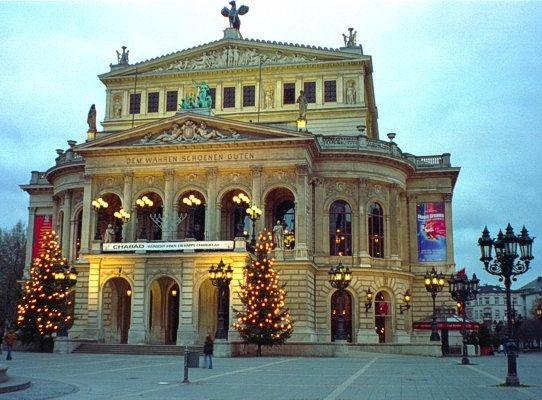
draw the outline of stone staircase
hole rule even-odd
[[[173,355],[180,356],[184,355],[185,348],[183,346],[169,345],[140,345],[118,344],[113,344],[91,343],[85,342],[75,349],[74,353],[106,354],[116,354],[139,355]],[[202,352],[202,346],[189,346],[189,350]]]

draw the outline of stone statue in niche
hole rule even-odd
[[[274,98],[274,94],[273,89],[272,87],[268,87],[264,89],[264,107],[265,109],[269,108],[273,108]]]
[[[104,235],[104,243],[113,243],[115,238],[115,231],[112,225],[113,224],[108,224],[107,228]]]
[[[283,250],[284,248],[284,229],[283,225],[280,220],[277,220],[276,224],[273,229],[273,240],[275,244],[275,248],[278,249]]]
[[[119,96],[115,96],[113,106],[113,114],[115,118],[121,118],[122,112],[122,108],[121,97]]]
[[[356,90],[355,81],[351,80],[347,82],[346,95],[346,103],[349,104],[355,104],[356,102]]]

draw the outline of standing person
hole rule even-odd
[[[209,364],[208,368],[212,370],[212,365],[213,345],[213,341],[210,336],[211,335],[208,335],[205,340],[204,347],[203,345],[204,361],[203,368],[207,368],[207,360],[209,360]]]
[[[7,349],[7,353],[6,360],[11,360],[12,358],[11,354],[12,348],[17,338],[15,331],[11,329],[4,335],[4,340],[6,344]]]

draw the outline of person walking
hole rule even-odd
[[[207,368],[207,364],[209,369],[212,369],[212,365],[213,345],[213,341],[210,336],[211,335],[208,335],[205,340],[204,346],[203,347],[204,359],[203,368]],[[209,363],[206,363],[208,359]]]
[[[11,329],[4,335],[4,340],[6,344],[7,349],[7,353],[6,360],[11,360],[12,358],[11,351],[12,353],[12,348],[17,338],[15,331]]]

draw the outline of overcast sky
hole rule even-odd
[[[514,289],[542,274],[541,168],[542,134],[542,2],[386,1],[266,1],[245,0],[251,11],[242,18],[241,31],[245,38],[271,40],[335,48],[343,45],[342,35],[350,26],[357,30],[358,44],[363,45],[364,53],[373,57],[375,95],[378,108],[380,137],[386,140],[386,132],[397,132],[396,140],[402,151],[418,155],[451,153],[452,165],[462,167],[453,198],[455,259],[458,267],[466,267],[469,274],[476,272],[483,282],[496,283],[481,267],[477,240],[485,224],[493,236],[510,221],[517,233],[525,225],[532,236],[541,236],[535,242],[532,269],[514,284]],[[45,171],[54,164],[55,148],[67,149],[67,139],[86,140],[86,118],[90,105],[96,103],[99,122],[104,116],[105,90],[97,75],[108,71],[122,45],[129,46],[131,64],[220,39],[228,22],[219,12],[228,0],[182,1],[107,1],[100,2],[0,2],[0,112],[1,162],[0,189],[5,211],[0,217],[0,227],[11,227],[19,220],[27,221],[28,195],[17,186],[29,182],[31,170]]]

